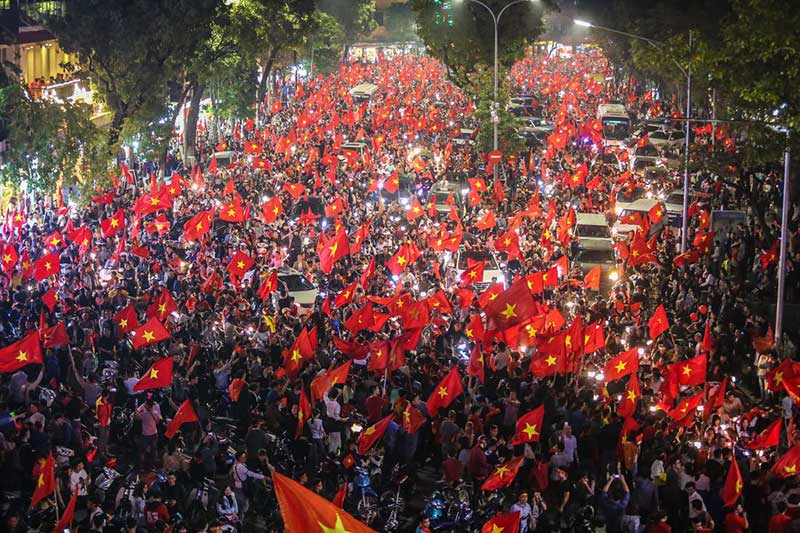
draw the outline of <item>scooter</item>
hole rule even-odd
[[[357,496],[358,500],[357,505],[357,512],[364,522],[368,524],[374,519],[377,513],[378,495],[372,487],[371,479],[367,470],[362,467],[355,467],[355,476],[353,482],[353,491]]]

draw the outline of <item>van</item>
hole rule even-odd
[[[228,166],[232,163],[233,151],[221,151],[214,153],[214,158],[216,159],[218,167],[223,168]]]
[[[628,205],[618,213],[617,220],[612,228],[612,235],[615,239],[624,240],[630,232],[635,232],[640,226],[636,224],[624,223],[620,221],[626,217],[638,213],[645,221],[651,209],[659,203],[657,199],[642,198]],[[654,233],[658,231],[663,227],[664,221],[662,220],[659,224],[651,225],[650,234]]]
[[[369,101],[379,89],[377,85],[370,83],[362,83],[355,86],[349,90],[349,94],[352,96],[354,103],[363,103]]]

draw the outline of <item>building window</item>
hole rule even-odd
[[[11,0],[0,0],[0,10],[10,10],[11,8]]]

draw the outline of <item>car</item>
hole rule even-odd
[[[531,148],[535,148],[543,144],[546,136],[543,132],[528,128],[521,128],[516,131],[516,136],[522,140],[527,147]]]
[[[219,168],[224,168],[230,165],[232,161],[233,157],[233,151],[220,151],[214,153],[214,157],[216,161]]]
[[[631,170],[643,170],[648,167],[661,166],[663,165],[663,160],[661,152],[656,146],[648,142],[645,146],[636,146],[631,155],[630,162]]]
[[[600,290],[604,292],[608,291],[615,282],[619,281],[619,271],[617,268],[617,260],[613,245],[613,239],[592,239],[590,240],[578,238],[578,244],[577,251],[572,258],[573,263],[578,265],[584,275],[599,265],[601,271]]]
[[[352,97],[354,103],[359,104],[367,102],[372,98],[379,89],[377,85],[370,83],[362,83],[355,86],[349,90],[349,93]]]
[[[475,139],[477,135],[477,129],[471,128],[465,128],[461,127],[463,128],[459,128],[459,134],[452,139],[453,144],[460,145],[467,145],[465,144],[474,145],[475,143]]]
[[[497,260],[494,254],[487,250],[459,250],[455,258],[455,266],[458,277],[469,268],[469,260],[476,261],[485,261],[484,274],[482,279],[472,285],[481,292],[494,283],[502,282],[505,286],[506,282],[506,275],[501,269]]]
[[[548,134],[553,132],[554,128],[552,124],[548,122],[544,119],[539,117],[529,116],[523,116],[519,118],[522,123],[522,127],[536,131],[542,132]]]
[[[685,141],[685,132],[678,130],[665,130],[661,130],[655,131],[647,134],[648,142],[658,147],[665,147],[665,148],[683,144]]]
[[[683,197],[683,189],[677,189],[666,194],[663,199],[667,214],[668,221],[670,226],[681,225],[682,219]],[[712,194],[697,192],[690,192],[689,203],[697,202],[700,204],[709,204],[712,197]]]
[[[455,183],[439,181],[433,185],[429,193],[428,202],[430,202],[430,196],[434,195],[437,215],[448,215],[450,211],[450,207],[446,202],[452,193],[456,211],[460,212],[462,205],[462,200],[461,198],[462,192]]]
[[[305,313],[310,313],[319,295],[319,289],[299,271],[295,269],[286,267],[280,267],[277,270],[278,290],[272,294],[276,310],[278,307],[278,300],[282,294],[287,294],[293,298],[296,305]]]
[[[620,171],[624,169],[624,165],[614,151],[602,151],[596,155],[594,159],[591,161],[590,168],[594,169],[596,167],[603,167],[607,166]]]
[[[638,213],[643,219],[647,219],[649,213],[652,208],[660,202],[658,200],[649,198],[641,198],[627,205],[625,208],[618,212],[617,220],[612,228],[612,237],[619,240],[624,240],[629,233],[637,230],[640,226],[633,224],[622,222],[625,217]],[[659,231],[663,227],[664,221],[650,226],[650,234]]]
[[[615,194],[615,213],[618,215],[636,201],[647,197],[647,191],[642,187],[635,187],[631,189],[627,187],[623,187]]]
[[[595,241],[603,241],[612,242],[612,237],[609,225],[605,215],[594,213],[577,213],[574,234],[578,239],[588,243]]]

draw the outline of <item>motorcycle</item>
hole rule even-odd
[[[384,530],[388,532],[393,532],[398,530],[400,525],[398,517],[402,514],[405,508],[405,501],[401,493],[401,490],[404,484],[409,478],[408,474],[402,471],[398,465],[393,470],[393,476],[392,483],[394,486],[394,490],[390,490],[384,491],[380,498],[381,508],[388,512],[384,522]]]
[[[372,483],[368,470],[360,466],[355,468],[355,476],[353,482],[353,493],[358,497],[357,506],[357,512],[364,522],[368,524],[374,519],[377,513],[378,495],[372,487]]]

